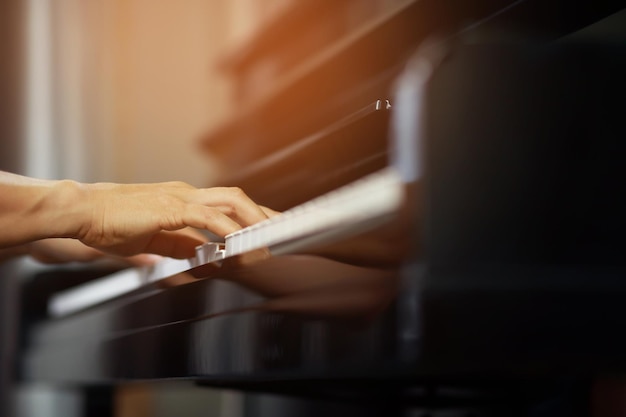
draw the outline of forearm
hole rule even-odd
[[[81,197],[81,185],[71,181],[48,181],[29,178],[7,173],[0,172],[0,248],[15,247],[39,239],[51,237],[76,237],[79,233],[83,217],[84,198]]]
[[[205,240],[182,233],[182,229],[189,228],[204,229],[222,237],[267,218],[263,210],[240,189],[229,187],[198,189],[182,182],[172,182],[149,184],[114,184],[110,183],[82,184],[72,181],[46,181],[0,172],[0,248],[16,246],[46,238],[73,238],[94,249],[114,255],[127,256],[143,253],[152,253],[171,257],[186,258],[194,255],[196,246]]]

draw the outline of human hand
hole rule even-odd
[[[198,189],[182,182],[173,182],[150,184],[114,184],[110,183],[82,184],[71,180],[53,181],[36,179],[0,171],[0,259],[21,255],[23,245],[48,238],[76,238],[86,245],[106,253],[121,256],[130,256],[142,253],[151,253],[178,258],[195,257],[195,247],[205,241],[204,237],[194,236],[181,230],[188,227],[210,231],[219,236],[223,236],[267,218],[266,213],[238,188],[218,188]]]
[[[264,206],[259,206],[265,215],[269,218],[277,216],[282,214],[282,213],[269,208]]]
[[[79,227],[75,231],[75,237],[88,246],[112,254],[126,256],[142,253],[150,253],[179,258],[194,257],[195,247],[205,241],[180,230],[186,227],[208,230],[219,236],[223,236],[267,218],[265,212],[238,188],[228,188],[220,187],[204,189],[198,189],[182,182],[169,182],[167,183],[126,185],[118,184],[89,184],[81,187],[84,199],[81,203]]]

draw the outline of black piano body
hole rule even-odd
[[[134,381],[189,380],[207,386],[356,402],[373,415],[403,415],[411,410],[501,404],[511,413],[551,393],[557,381],[623,372],[626,365],[626,337],[619,332],[626,316],[625,219],[626,127],[621,116],[626,105],[626,49],[622,44],[588,38],[585,29],[603,19],[620,19],[619,2],[589,2],[585,5],[530,1],[477,1],[473,6],[431,1],[401,2],[355,36],[338,44],[242,107],[241,115],[207,138],[203,145],[226,165],[221,183],[240,186],[260,203],[284,211],[391,166],[402,186],[404,201],[393,216],[363,228],[271,256],[253,251],[198,274],[181,274],[62,317],[48,317],[41,308],[48,301],[39,278],[24,287],[25,322],[18,373],[23,383],[82,386],[111,386]],[[244,55],[233,57],[229,65],[245,77],[257,53],[263,53],[280,33],[269,33]],[[303,19],[317,7],[304,1],[292,14]],[[68,285],[90,278],[81,274],[45,286]]]

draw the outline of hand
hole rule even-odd
[[[205,241],[180,230],[186,227],[208,230],[219,236],[223,236],[267,218],[265,212],[238,188],[219,188],[197,189],[187,184],[178,182],[131,185],[109,184],[93,184],[84,186],[85,196],[83,208],[89,214],[84,219],[76,233],[75,237],[88,246],[116,255],[127,256],[139,253],[152,253],[179,258],[194,257],[195,247]]]
[[[83,184],[68,180],[58,181],[41,180],[8,173],[0,171],[0,260],[23,254],[24,246],[32,242],[50,238],[71,238],[80,240],[85,245],[106,253],[121,256],[130,256],[142,253],[150,253],[179,258],[195,257],[195,247],[206,240],[203,235],[192,234],[182,229],[191,228],[207,230],[219,236],[223,236],[265,219],[274,212],[257,205],[238,188],[218,188],[198,189],[182,182],[174,182],[151,184],[113,184],[109,183]]]

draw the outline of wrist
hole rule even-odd
[[[85,186],[76,182],[67,180],[59,181],[41,180],[8,173],[0,172],[0,232],[0,248],[6,248],[20,245],[36,240],[52,237],[76,237],[80,235],[80,229],[86,227],[91,219],[89,194]]]
[[[71,180],[62,180],[52,182],[51,186],[47,189],[40,205],[42,214],[38,217],[41,223],[41,230],[45,233],[41,238],[57,237],[72,238],[79,238],[83,229],[88,225],[91,218],[89,198],[88,186]]]

